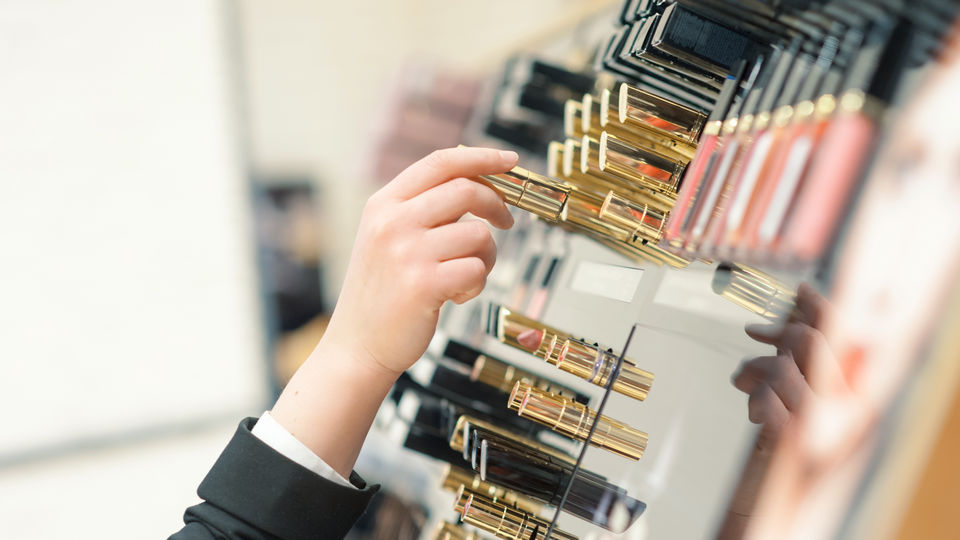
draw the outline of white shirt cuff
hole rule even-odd
[[[353,485],[284,428],[267,412],[263,413],[252,429],[252,434],[285,457],[327,479],[344,486],[356,489]]]

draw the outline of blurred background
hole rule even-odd
[[[552,28],[570,28],[611,3],[570,0],[492,1],[470,6],[436,0],[329,2],[305,0],[185,0],[139,1],[0,0],[0,260],[0,405],[6,416],[0,442],[0,538],[77,538],[83,530],[102,538],[161,538],[180,527],[183,508],[198,501],[194,490],[243,416],[260,415],[283,379],[312,347],[334,305],[363,201],[391,174],[432,147],[455,145],[481,87],[509,53]],[[429,93],[432,82],[462,89],[454,124],[438,130],[442,139],[419,141],[388,155],[392,126],[401,114],[431,122],[417,107],[417,95]]]

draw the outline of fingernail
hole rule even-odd
[[[748,334],[752,334],[764,336],[775,336],[780,330],[779,325],[763,324],[749,324],[745,326],[745,330]]]
[[[509,151],[503,150],[499,151],[499,155],[504,162],[514,163],[518,161],[518,154],[513,151]]]

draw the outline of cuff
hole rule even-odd
[[[327,479],[349,488],[353,487],[351,483],[336,471],[276,421],[268,412],[264,412],[252,429],[252,434],[284,456],[305,468]]]

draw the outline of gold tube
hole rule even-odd
[[[754,313],[773,321],[779,320],[791,314],[795,309],[795,295],[792,289],[776,278],[749,266],[733,264],[719,266],[715,272],[712,287],[715,292]]]
[[[673,208],[676,200],[676,193],[656,191],[643,186],[639,186],[617,176],[603,174],[599,175],[581,172],[580,168],[581,156],[581,142],[573,139],[567,139],[564,146],[563,163],[562,172],[566,182],[576,188],[604,197],[608,191],[613,190],[640,204],[648,204],[663,211],[668,211]]]
[[[612,98],[610,90],[605,89],[601,92],[599,122],[601,131],[606,131],[637,146],[649,149],[667,158],[686,164],[692,159],[696,151],[696,144],[675,138],[662,131],[654,129],[645,125],[641,126],[621,123],[619,119],[618,98]],[[598,139],[599,134],[587,133]]]
[[[630,237],[622,240],[630,240],[634,236],[638,235],[657,243],[662,237],[667,216],[648,205],[638,205],[627,199],[618,195],[614,191],[610,191],[604,200],[599,212],[601,220],[615,224],[629,232]]]
[[[593,436],[589,441],[591,445],[602,448],[629,459],[640,460],[646,448],[648,438],[647,434],[606,416],[598,416],[595,411],[581,404],[557,395],[541,391],[518,382],[514,392],[522,397],[516,410],[520,416],[537,422],[549,427],[557,432],[579,441],[587,441],[591,426],[596,422],[597,426]],[[510,405],[514,404],[516,399],[511,397]]]
[[[553,222],[558,220],[566,201],[569,189],[561,183],[519,167],[516,167],[505,173],[494,175],[483,175],[479,177],[501,194],[507,203],[528,211],[546,220]]]
[[[487,431],[505,439],[511,440],[515,444],[529,448],[541,453],[547,454],[555,458],[573,464],[574,460],[568,455],[554,448],[534,440],[498,427],[468,415],[463,415],[458,418],[449,442],[451,449],[461,452],[465,452],[466,446],[466,440],[465,435],[470,426]]]
[[[626,243],[629,247],[642,250],[656,257],[670,266],[676,268],[685,268],[690,265],[691,260],[666,250],[662,248],[658,245],[640,236],[636,236]]]
[[[708,118],[703,113],[632,86],[626,83],[622,83],[619,89],[618,110],[620,124],[632,124],[659,131],[681,140],[696,143],[702,128]]]
[[[563,340],[573,336],[548,326],[501,306],[491,305],[491,310],[496,309],[496,337],[502,342],[513,347],[532,354],[552,364],[556,365],[556,355],[560,350],[554,351]],[[538,346],[534,351],[520,344],[519,335],[534,331],[538,333]]]
[[[578,138],[583,136],[582,125],[582,118],[583,112],[582,103],[571,99],[565,102],[564,113],[564,133],[566,137]]]
[[[605,387],[617,363],[618,355],[594,345],[589,345],[579,340],[567,339],[560,349],[557,367],[581,378],[597,386]],[[613,385],[613,390],[624,395],[643,401],[647,396],[653,383],[654,376],[652,373],[639,368],[629,359],[625,358],[619,375]]]
[[[482,540],[478,534],[472,531],[469,531],[458,525],[443,521],[437,524],[432,538],[435,540]]]
[[[481,354],[474,362],[470,377],[473,380],[498,389],[503,392],[510,392],[517,381],[524,381],[532,386],[563,395],[572,399],[579,395],[575,390],[555,383],[512,365]]]
[[[562,168],[564,147],[564,143],[557,141],[552,141],[548,144],[547,157],[547,176],[557,178],[562,177]]]
[[[461,518],[463,522],[495,535],[499,538],[514,540],[543,540],[550,523],[531,514],[510,507],[478,494],[472,494],[464,505]],[[559,529],[554,529],[550,537],[560,540],[577,540],[576,536]]]
[[[676,190],[668,184],[652,177],[645,176],[639,172],[626,174],[621,174],[620,169],[614,169],[609,167],[605,170],[601,168],[601,146],[599,141],[588,136],[584,136],[581,140],[580,147],[580,172],[607,179],[612,182],[616,182],[622,185],[635,189],[643,188],[658,193],[666,194],[675,201],[676,195]]]
[[[604,131],[600,136],[598,163],[601,171],[617,174],[624,177],[641,180],[648,179],[662,183],[675,191],[686,166],[678,162],[665,159],[659,155],[642,148],[638,148],[629,144],[623,140],[615,137]]]
[[[457,501],[454,509],[461,512],[462,508],[460,498],[464,490],[474,493],[479,493],[525,511],[536,514],[542,510],[543,505],[525,496],[488,482],[483,481],[478,474],[448,464],[441,483],[443,489],[457,493]]]

